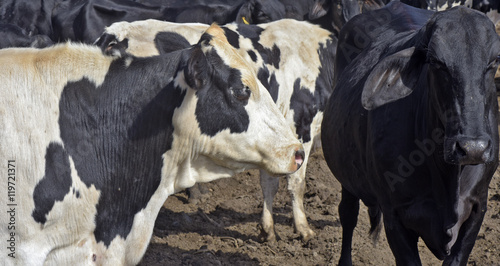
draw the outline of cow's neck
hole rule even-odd
[[[129,235],[134,221],[134,216],[139,213],[157,213],[159,208],[150,206],[151,197],[156,194],[161,183],[164,161],[163,154],[172,149],[173,113],[183,101],[186,90],[176,87],[172,79],[177,72],[183,56],[179,54],[175,56],[149,58],[147,68],[141,58],[130,62],[125,59],[115,60],[109,67],[106,77],[100,85],[96,84],[87,77],[67,84],[61,92],[59,125],[61,130],[61,137],[65,149],[71,157],[80,178],[87,187],[93,186],[102,193],[97,205],[95,237],[97,242],[103,242],[106,247],[118,236],[125,238]]]
[[[163,154],[164,169],[169,169],[162,175],[164,180],[167,180],[165,187],[169,195],[190,187],[199,182],[208,182],[219,178],[230,177],[235,173],[234,171],[218,165],[210,155],[218,153],[213,140],[209,135],[202,134],[195,116],[194,116],[197,105],[197,99],[195,90],[187,90],[183,103],[178,108],[174,114],[172,122],[177,125],[182,125],[182,127],[174,128],[172,143],[172,148]]]
[[[443,228],[450,228],[449,233],[451,238],[448,245],[452,245],[455,241],[462,224],[468,217],[472,208],[470,195],[469,191],[474,187],[474,180],[470,180],[470,173],[475,166],[463,166],[450,164],[444,161],[444,149],[443,145],[445,130],[445,126],[441,119],[440,111],[433,105],[433,101],[429,93],[429,86],[423,85],[425,89],[422,104],[426,107],[422,109],[426,111],[419,121],[426,121],[421,132],[425,132],[422,137],[429,140],[433,140],[436,148],[427,162],[427,166],[430,170],[428,179],[431,183],[427,185],[430,190],[428,196],[434,201],[437,212],[441,218]],[[428,80],[425,75],[422,80]],[[478,176],[473,178],[480,178]]]

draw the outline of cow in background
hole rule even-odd
[[[290,17],[300,19],[306,16],[312,19],[322,14],[313,15],[314,11],[321,12],[312,5],[303,6],[306,1],[284,4],[282,0],[255,0],[237,1],[229,3],[224,3],[220,1],[201,1],[185,2],[171,1],[153,2],[143,1],[139,3],[129,0],[91,0],[87,1],[75,0],[70,0],[57,5],[52,12],[52,21],[53,33],[52,38],[56,41],[64,41],[68,40],[92,43],[98,38],[105,28],[115,22],[124,21],[130,22],[147,19],[155,19],[183,23],[190,22],[227,24],[233,22],[249,24],[255,24],[268,22]],[[153,4],[162,4],[157,6]]]
[[[247,60],[257,73],[259,79],[267,89],[297,137],[304,145],[306,157],[304,163],[308,161],[309,155],[315,146],[319,146],[320,125],[325,104],[333,88],[333,63],[336,51],[337,39],[330,32],[310,23],[287,19],[258,25],[230,24],[223,26],[230,43]],[[181,24],[152,20],[116,23],[108,27],[96,43],[106,53],[115,54],[129,53],[142,57],[171,52],[172,47],[182,48],[193,44],[208,26],[204,24]],[[293,213],[295,228],[306,241],[315,235],[308,223],[304,209],[303,198],[306,187],[305,179],[306,169],[305,164],[299,171],[287,177],[289,190],[292,196]],[[272,213],[273,198],[278,189],[279,182],[261,170],[260,176],[264,197],[262,221],[263,227],[263,238],[268,241],[276,241]]]
[[[19,27],[11,24],[0,23],[0,49],[11,47],[24,47],[43,48],[49,46],[53,44],[52,40],[46,35],[39,35],[41,34],[30,36],[26,31]]]

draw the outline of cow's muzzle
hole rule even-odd
[[[300,149],[295,151],[295,162],[297,170],[301,167],[304,162],[305,154],[304,150]]]
[[[488,138],[470,138],[460,137],[458,138],[451,138],[445,140],[445,148],[447,152],[448,150],[445,160],[449,163],[460,165],[481,164],[490,162],[492,158],[492,141]]]

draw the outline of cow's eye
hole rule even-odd
[[[259,22],[266,22],[270,21],[270,20],[269,16],[265,13],[263,11],[259,10],[257,14],[257,19],[258,17]]]
[[[112,49],[117,43],[117,42],[118,41],[114,40],[109,42],[105,51],[108,51]]]
[[[249,98],[251,94],[251,92],[248,86],[246,86],[241,89],[233,89],[232,92],[233,96],[239,101],[247,101]]]
[[[444,63],[438,60],[433,57],[429,57],[427,61],[433,68],[438,69],[444,69],[446,67]]]

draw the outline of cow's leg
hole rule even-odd
[[[339,261],[339,265],[352,265],[352,259],[351,255],[352,247],[352,240],[354,228],[356,227],[359,210],[359,199],[352,194],[343,187],[342,188],[342,196],[341,201],[338,208],[340,221],[342,228],[342,245],[341,256]]]
[[[414,266],[421,265],[420,257],[419,257],[417,244],[418,240],[418,235],[415,233],[405,228],[398,218],[391,214],[386,214],[384,211],[383,221],[384,219],[384,227],[386,234],[387,239],[396,261],[396,265]]]
[[[275,233],[274,226],[272,207],[274,197],[278,190],[279,186],[279,178],[269,176],[264,170],[260,170],[260,182],[263,194],[264,200],[263,206],[262,221],[262,230],[261,235],[264,240],[270,242],[276,241],[276,237]]]
[[[306,168],[308,156],[306,157],[303,164],[299,170],[291,175],[287,176],[288,184],[288,189],[292,197],[293,214],[294,220],[295,229],[301,236],[304,241],[307,241],[316,235],[314,232],[309,226],[306,215],[304,209],[303,198],[305,191],[306,187],[305,176],[306,172]]]
[[[196,204],[204,202],[210,197],[208,193],[209,191],[207,183],[196,183],[193,187],[187,188],[186,191],[188,198],[188,202],[191,204],[196,205]]]
[[[486,200],[483,204],[477,205],[473,208],[469,217],[464,223],[460,229],[460,233],[456,241],[451,250],[450,256],[446,257],[442,265],[466,265],[468,261],[468,258],[472,250],[479,231],[485,215],[486,209]]]

